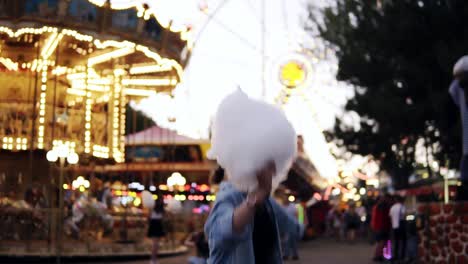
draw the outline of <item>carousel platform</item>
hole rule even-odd
[[[148,240],[138,243],[119,243],[108,241],[91,242],[87,243],[69,241],[64,243],[61,256],[67,263],[100,260],[116,262],[121,261],[149,258],[151,253],[151,244]],[[56,253],[55,246],[42,241],[32,241],[28,243],[11,241],[13,242],[3,241],[0,245],[0,263],[38,263],[49,262],[56,257]],[[160,250],[159,257],[166,257],[182,255],[188,252],[188,248],[182,245],[174,246],[166,246],[162,245]]]

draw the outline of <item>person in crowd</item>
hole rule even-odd
[[[366,210],[361,201],[358,201],[356,204],[356,212],[359,217],[359,223],[358,236],[362,237],[366,237],[366,231],[367,227],[366,220],[367,215],[366,214]]]
[[[341,211],[336,207],[332,207],[328,213],[327,218],[329,219],[330,231],[330,236],[335,237],[336,241],[338,241],[342,240],[342,231],[343,219]]]
[[[360,224],[360,218],[357,212],[356,211],[356,207],[354,204],[350,204],[348,210],[345,212],[344,217],[345,228],[346,236],[349,242],[355,242],[356,238],[356,233],[359,228]]]
[[[295,230],[287,230],[291,232],[288,232],[283,235],[283,258],[284,260],[288,260],[291,255],[293,260],[298,260],[299,258],[297,246],[298,239],[299,239],[296,235],[296,234]],[[293,219],[297,219],[297,210],[296,206],[294,202],[290,202],[286,196],[283,200],[284,208],[285,212]]]
[[[208,263],[215,263],[232,264],[236,263],[251,264],[267,263],[271,264],[282,263],[282,257],[279,234],[292,230],[296,231],[298,237],[302,232],[302,228],[296,220],[288,216],[286,212],[270,196],[272,189],[272,179],[276,171],[275,162],[269,161],[256,174],[258,185],[257,190],[247,193],[239,191],[229,181],[229,174],[227,180],[221,184],[217,199],[205,225],[205,233],[209,241],[210,253]]]
[[[371,227],[371,225],[373,217],[372,211],[374,206],[377,202],[377,198],[376,200],[372,195],[368,196],[366,200],[364,200],[363,204],[365,208],[366,212],[365,226],[364,233],[370,244],[374,244],[375,240],[375,237]]]
[[[418,251],[418,246],[419,240],[417,223],[416,219],[416,215],[417,213],[415,211],[411,212],[411,213],[415,218],[411,219],[411,220],[406,222],[406,232],[407,236],[406,249],[406,253],[405,258],[406,256],[407,263],[417,263]],[[410,212],[409,213],[407,209],[407,214],[409,214]]]
[[[327,237],[333,237],[333,221],[334,209],[332,206],[328,211],[325,219],[326,229],[326,233],[325,233]]]
[[[43,194],[39,184],[35,183],[34,183],[32,187],[26,191],[25,196],[25,201],[33,208],[37,209],[46,208],[47,206],[46,200],[44,195]]]
[[[461,184],[458,188],[457,193],[457,200],[468,200],[468,56],[466,55],[458,60],[454,66],[453,71],[454,79],[450,85],[449,89],[449,93],[452,98],[454,103],[459,109],[462,126],[462,155],[460,163],[460,176]]]
[[[98,201],[106,205],[107,208],[111,208],[112,204],[112,197],[111,186],[110,182],[105,182],[103,186],[102,192],[101,190],[98,197]]]
[[[390,196],[386,195],[379,198],[377,203],[373,206],[372,211],[371,228],[375,235],[376,244],[373,261],[382,262],[384,261],[383,250],[386,244],[390,237],[390,232],[391,226],[389,214],[390,208]]]
[[[403,206],[404,198],[398,195],[393,198],[395,202],[390,209],[389,214],[391,220],[392,230],[392,262],[395,263],[401,262],[405,259],[406,247],[406,224],[405,219],[406,209],[404,205]]]
[[[164,200],[162,194],[159,194],[158,197],[159,197],[156,201],[153,209],[150,214],[149,226],[148,233],[148,237],[152,239],[152,251],[151,264],[157,264],[157,257],[159,246],[159,239],[165,236],[165,232],[163,226],[163,220],[165,213],[164,204]]]

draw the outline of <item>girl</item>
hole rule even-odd
[[[156,264],[157,262],[158,246],[159,238],[166,236],[163,227],[163,219],[165,211],[164,208],[164,200],[162,195],[158,195],[158,199],[156,201],[153,209],[150,214],[149,226],[148,233],[148,237],[152,239],[152,253],[151,264]]]

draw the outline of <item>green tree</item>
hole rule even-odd
[[[344,146],[351,152],[365,155],[370,154],[382,161],[380,166],[393,176],[395,187],[399,188],[407,186],[407,178],[416,166],[415,157],[416,144],[422,139],[430,154],[443,166],[449,160],[451,168],[458,166],[461,150],[461,135],[459,115],[448,94],[448,88],[452,78],[452,68],[457,59],[468,52],[468,28],[465,23],[468,12],[468,0],[338,0],[335,6],[325,9],[323,15],[323,22],[319,28],[320,34],[336,51],[339,62],[338,79],[350,83],[355,91],[355,96],[346,104],[346,110],[356,112],[361,117],[359,130],[338,120],[331,134],[337,142]]]

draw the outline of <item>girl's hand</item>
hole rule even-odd
[[[269,197],[272,189],[272,179],[274,175],[276,172],[276,167],[274,161],[270,161],[266,163],[266,164],[262,169],[257,172],[256,177],[257,175],[258,185],[257,189],[255,192],[257,203],[261,203]]]

